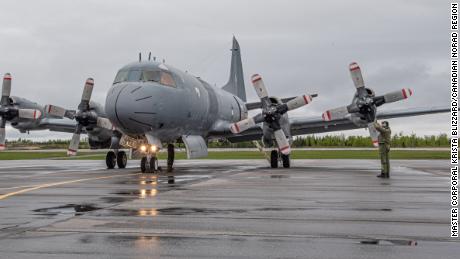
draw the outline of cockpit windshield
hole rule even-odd
[[[143,71],[141,80],[144,81],[150,81],[159,82],[161,77],[161,72],[159,71],[150,71],[147,70]]]
[[[136,70],[132,69],[130,70],[120,70],[117,74],[113,83],[114,84],[124,82],[157,82],[163,85],[168,86],[175,87],[176,85],[172,75],[168,72],[156,70]]]

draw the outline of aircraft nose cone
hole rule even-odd
[[[162,102],[154,101],[155,94],[153,89],[144,87],[138,84],[123,83],[113,86],[106,98],[106,112],[109,119],[114,123],[115,127],[120,129],[126,133],[139,134],[154,129],[157,123],[155,109],[156,111]]]

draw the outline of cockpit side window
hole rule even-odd
[[[146,70],[142,72],[142,81],[146,82],[147,81],[160,82],[160,71],[150,71]]]
[[[174,80],[170,74],[166,72],[162,71],[161,73],[160,84],[166,85],[167,86],[176,87],[175,81]]]
[[[128,70],[120,70],[117,74],[114,80],[113,84],[114,84],[127,81],[128,75]]]

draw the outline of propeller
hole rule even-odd
[[[336,108],[325,111],[322,115],[323,121],[330,121],[343,119],[351,117],[351,114],[356,114],[363,120],[367,122],[367,126],[374,146],[378,146],[378,136],[379,134],[374,125],[376,118],[377,107],[378,107],[386,103],[390,103],[406,99],[413,95],[413,90],[405,88],[400,90],[391,92],[380,96],[374,96],[372,90],[366,88],[364,82],[360,67],[355,61],[349,65],[350,74],[357,91],[355,97],[351,105]]]
[[[85,83],[80,103],[77,111],[71,110],[67,110],[61,107],[53,105],[46,105],[45,110],[48,115],[59,118],[64,118],[75,119],[77,123],[71,140],[68,148],[67,155],[72,156],[77,155],[80,140],[80,136],[83,130],[95,126],[112,130],[113,128],[111,122],[107,118],[99,117],[95,111],[91,109],[90,104],[91,97],[94,85],[94,81],[92,78],[88,78]]]
[[[246,130],[259,123],[263,122],[267,124],[269,128],[273,130],[276,142],[281,153],[288,155],[290,152],[290,144],[281,126],[280,121],[282,115],[290,111],[301,107],[310,103],[315,95],[302,95],[294,98],[285,103],[278,104],[271,101],[268,95],[268,92],[260,75],[254,74],[251,78],[254,88],[261,101],[262,107],[262,112],[254,116],[232,124],[230,127],[231,133],[237,134]]]
[[[3,78],[2,90],[1,93],[2,93],[0,101],[0,151],[6,148],[5,144],[6,140],[6,133],[5,128],[7,120],[8,121],[14,120],[18,118],[35,120],[41,117],[41,111],[37,109],[28,109],[16,108],[10,100],[11,86],[12,78],[10,73],[6,73]]]

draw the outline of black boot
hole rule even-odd
[[[387,174],[384,174],[383,172],[378,175],[376,176],[379,178],[387,178],[386,175]]]

